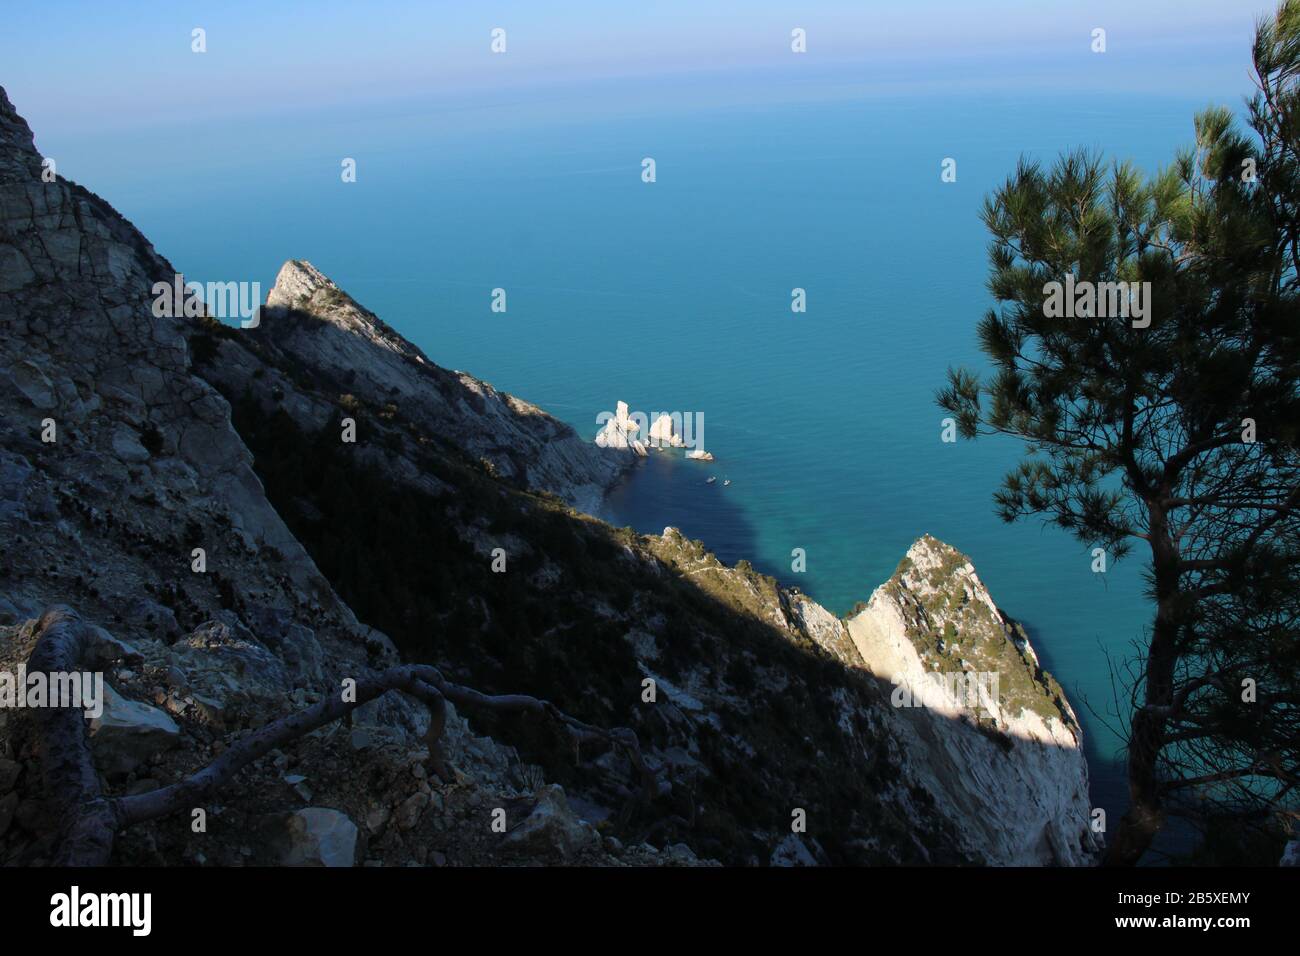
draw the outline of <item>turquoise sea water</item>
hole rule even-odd
[[[598,415],[624,399],[634,410],[703,412],[712,465],[655,456],[610,501],[608,518],[647,532],[676,524],[730,562],[745,558],[842,614],[888,577],[914,538],[929,531],[970,555],[999,605],[1024,622],[1041,657],[1066,688],[1084,724],[1096,803],[1117,819],[1125,802],[1114,737],[1104,724],[1115,709],[1107,653],[1122,662],[1150,617],[1137,558],[1094,575],[1089,552],[1064,534],[1035,524],[1003,525],[994,514],[990,495],[1019,452],[1008,439],[944,445],[933,395],[950,363],[980,364],[973,326],[990,303],[980,202],[1025,153],[1047,159],[1076,144],[1097,147],[1153,170],[1189,139],[1195,102],[1172,98],[1049,97],[1023,93],[868,97],[736,107],[643,104],[635,115],[583,108],[580,95],[562,115],[513,101],[473,110],[402,108],[378,114],[312,115],[274,122],[200,121],[148,140],[148,162],[138,162],[141,136],[58,144],[70,160],[59,168],[107,197],[193,280],[271,280],[285,258],[307,258],[443,365],[463,369],[543,406],[590,438]],[[340,182],[340,158],[357,158],[358,182]],[[508,290],[508,313],[488,309],[494,286]],[[790,312],[793,287],[807,289],[807,313]],[[943,158],[958,160],[957,183],[940,182]],[[793,548],[807,551],[807,573],[791,573]],[[657,183],[641,182],[641,159],[657,162]]]

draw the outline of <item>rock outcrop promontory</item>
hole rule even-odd
[[[847,629],[864,667],[899,690],[890,696],[895,703],[910,773],[923,780],[969,842],[1011,865],[1094,863],[1100,846],[1092,835],[1088,775],[1079,723],[1060,685],[1044,671],[1023,628],[998,608],[967,557],[928,534],[912,545],[892,578],[877,588],[864,608],[847,619]]]

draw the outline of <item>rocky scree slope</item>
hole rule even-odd
[[[8,625],[0,634],[0,668],[17,668],[37,635],[31,619],[51,603],[72,604],[98,626],[128,729],[95,735],[109,786],[127,792],[190,773],[244,731],[402,654],[488,691],[532,692],[595,724],[633,726],[661,782],[650,805],[626,816],[633,769],[613,751],[578,752],[549,726],[509,717],[450,718],[452,780],[432,779],[425,767],[425,708],[397,693],[259,763],[221,794],[221,826],[197,840],[183,818],[134,827],[117,848],[119,862],[694,862],[699,855],[733,863],[1078,862],[1087,859],[1086,818],[1044,797],[999,842],[970,824],[969,815],[991,812],[989,780],[1021,772],[1019,744],[947,755],[987,761],[984,785],[966,787],[966,775],[918,768],[912,717],[889,706],[890,685],[870,669],[851,626],[742,563],[731,569],[672,529],[650,537],[608,527],[572,507],[625,466],[573,445],[532,472],[551,436],[563,447],[569,436],[517,401],[436,367],[306,263],[286,263],[257,329],[239,330],[208,320],[153,319],[147,291],[174,271],[111,207],[71,183],[42,184],[30,133],[5,100],[0,105],[0,302],[7,367],[23,368],[0,384],[5,437],[0,510]],[[6,713],[0,742],[0,856],[35,863],[48,853],[54,821],[43,820],[34,739],[22,712]],[[506,804],[517,825],[505,839],[488,831],[489,808]],[[35,440],[43,417],[64,423],[53,447]],[[207,548],[209,572],[190,572],[190,547]],[[339,441],[342,418],[357,422],[357,443]],[[790,833],[793,809],[807,812],[807,834]],[[492,549],[505,549],[508,571],[490,571]],[[1066,834],[1055,846],[1041,841],[1045,825]],[[1036,674],[1027,686],[1049,696],[1052,687]]]

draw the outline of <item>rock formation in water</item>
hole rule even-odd
[[[650,427],[649,436],[652,444],[656,447],[671,447],[675,448],[684,446],[683,438],[678,432],[671,416],[665,413],[659,416]]]
[[[629,450],[642,458],[648,454],[645,444],[637,437],[640,427],[638,423],[629,416],[629,409],[624,401],[617,402],[615,415],[607,420],[593,442],[598,447],[604,449]]]
[[[964,559],[926,538],[862,613],[845,621],[741,562],[730,568],[673,529],[646,537],[584,515],[634,458],[591,446],[538,408],[433,362],[305,262],[286,262],[255,328],[236,329],[211,319],[154,316],[150,291],[177,271],[105,201],[66,179],[44,182],[30,131],[0,90],[0,674],[69,654],[105,675],[105,710],[94,722],[63,712],[0,709],[0,863],[50,863],[66,845],[66,767],[48,744],[81,739],[92,761],[78,777],[99,808],[137,806],[231,752],[249,762],[198,804],[216,824],[196,835],[187,811],[123,826],[109,849],[114,864],[440,865],[572,862],[608,865],[972,863],[1077,863],[1089,860],[1086,774],[1070,709],[1017,630],[996,611]],[[926,672],[967,666],[1006,669],[990,717],[892,707],[893,677],[915,687]],[[250,732],[308,712],[322,721],[263,752],[248,751]],[[399,679],[401,688],[331,717],[346,681],[373,688]],[[486,695],[527,694],[552,703],[526,716],[457,690],[469,685]],[[489,826],[495,810],[505,811],[506,833]]]

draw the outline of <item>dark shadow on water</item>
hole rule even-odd
[[[1124,755],[1110,752],[1112,735],[1098,723],[1103,719],[1112,726],[1119,727],[1119,719],[1109,712],[1113,707],[1113,699],[1086,699],[1080,684],[1062,678],[1062,673],[1054,664],[1051,651],[1046,641],[1040,640],[1038,628],[1021,618],[1014,618],[1023,626],[1044,669],[1056,676],[1084,730],[1084,751],[1089,770],[1090,798],[1092,807],[1105,809],[1107,830],[1113,833],[1130,804]],[[1199,836],[1181,820],[1171,817],[1158,835],[1143,865],[1159,864],[1162,854],[1179,855],[1193,852]],[[1099,718],[1088,709],[1088,704],[1101,713]]]
[[[1023,627],[1043,669],[1056,677],[1082,726],[1084,751],[1089,770],[1090,798],[1092,807],[1105,810],[1107,829],[1116,825],[1129,805],[1123,760],[1099,746],[1099,738],[1103,737],[1109,745],[1110,735],[1103,727],[1097,725],[1099,718],[1088,709],[1081,686],[1077,682],[1069,680],[1056,665],[1048,642],[1041,637],[1037,626],[1015,615],[1010,615]],[[1087,702],[1102,714],[1112,725],[1118,721],[1106,712],[1112,701],[1091,699]]]
[[[782,580],[782,569],[759,559],[755,528],[740,505],[733,500],[715,463],[687,461],[682,449],[651,451],[608,496],[599,516],[617,527],[629,526],[641,534],[661,534],[665,527],[677,527],[688,539],[699,540],[725,564],[732,565],[742,559],[748,560],[759,572]],[[711,484],[706,480],[715,474],[718,480]]]

